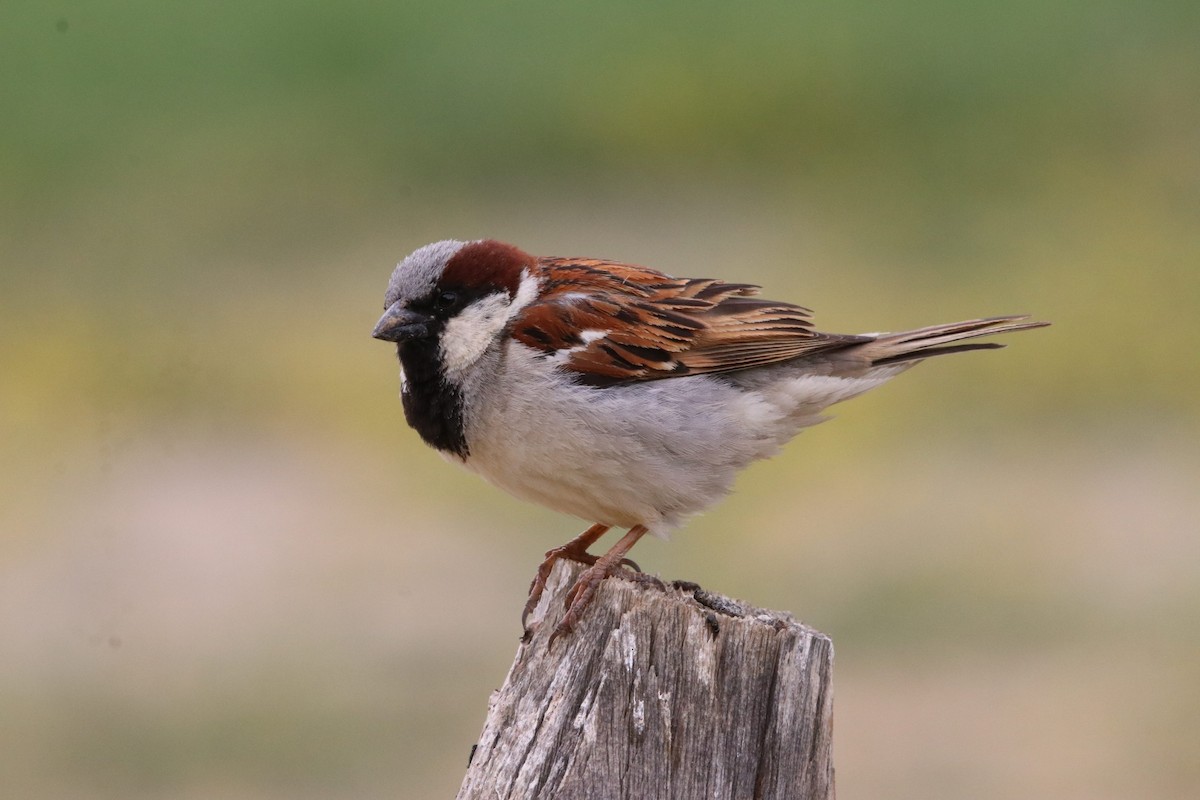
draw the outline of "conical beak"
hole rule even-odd
[[[376,325],[372,333],[374,338],[386,341],[399,342],[424,336],[428,333],[428,327],[429,317],[403,307],[399,301],[387,309]]]

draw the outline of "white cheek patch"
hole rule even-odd
[[[448,373],[459,372],[473,364],[486,350],[507,321],[511,304],[506,294],[491,294],[473,303],[447,322],[440,339],[440,347],[443,364]]]
[[[479,359],[515,315],[537,297],[537,282],[527,271],[523,271],[516,295],[510,300],[506,293],[500,292],[486,296],[468,306],[447,322],[440,338],[440,349],[443,365],[448,373],[457,373],[469,367]]]

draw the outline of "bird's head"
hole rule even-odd
[[[377,339],[396,342],[402,359],[407,348],[414,347],[436,352],[448,376],[465,369],[477,361],[504,332],[509,321],[536,297],[538,288],[533,272],[535,258],[513,246],[493,240],[467,241],[445,240],[421,247],[401,261],[392,274],[385,297],[385,311],[371,334]]]

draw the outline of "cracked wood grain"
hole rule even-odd
[[[547,647],[549,635],[563,614],[563,598],[582,566],[568,562],[558,562],[532,620],[536,628],[530,642],[521,644],[503,687],[492,695],[485,725],[458,795],[459,800],[602,800],[668,798],[831,800],[834,796],[832,756],[832,644],[827,637],[780,612],[764,611],[682,582],[665,590],[618,579],[605,580],[576,630]]]

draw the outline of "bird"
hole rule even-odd
[[[591,526],[571,541],[546,552],[534,578],[522,616],[524,631],[556,561],[567,558],[587,565],[565,597],[566,610],[553,636],[566,635],[576,626],[603,579],[618,573],[640,575],[628,552],[647,533],[663,538],[729,494],[736,474],[751,463],[772,456],[802,430],[825,420],[826,408],[867,392],[929,357],[1004,346],[974,339],[1047,326],[1024,315],[981,318],[893,333],[838,334],[815,331],[809,308],[759,297],[759,285],[706,278],[678,278],[647,267],[597,258],[539,257],[496,239],[438,241],[419,248],[403,259],[391,274],[374,338],[395,343],[401,368],[401,401],[407,424],[438,453],[518,498],[585,520]],[[588,550],[613,527],[627,532],[601,556]]]

